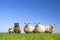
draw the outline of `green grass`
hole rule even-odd
[[[30,34],[32,33],[28,34],[12,34],[4,33],[0,33],[0,40],[60,40],[60,34],[52,34],[44,33],[40,33],[32,34],[34,33]]]

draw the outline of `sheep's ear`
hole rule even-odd
[[[55,24],[52,24],[52,25],[54,29]]]
[[[37,23],[40,24],[40,23],[41,22]]]
[[[48,24],[51,26],[53,24]]]
[[[12,26],[11,25],[11,27],[12,27]]]
[[[35,24],[37,24],[36,22]]]
[[[55,24],[50,24],[51,26],[55,26]]]
[[[30,24],[29,22],[28,24]]]
[[[26,22],[25,24],[27,24]]]

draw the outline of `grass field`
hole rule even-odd
[[[0,40],[60,40],[60,34],[54,34],[42,33],[30,34],[12,34],[4,33],[0,33]]]

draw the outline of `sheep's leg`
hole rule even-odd
[[[20,31],[17,32],[20,33]]]

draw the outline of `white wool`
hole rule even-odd
[[[30,25],[29,24],[27,28],[25,25],[24,29],[26,30],[23,31],[28,32],[33,32],[34,29],[35,28]]]
[[[31,31],[35,30],[34,29],[34,27],[33,27],[30,25],[29,24],[30,30]]]
[[[49,31],[49,26],[46,26],[45,29],[47,31]]]
[[[39,25],[39,30],[40,32],[44,32],[45,30],[45,29],[44,25],[40,24]]]
[[[53,32],[54,29],[52,27],[52,30],[50,25],[45,27],[45,31],[49,32]],[[52,25],[53,27],[55,26],[53,25]]]
[[[9,29],[11,28],[10,26]]]
[[[11,32],[13,32],[12,28],[10,31]]]
[[[36,27],[36,31],[39,32],[45,32],[45,26],[41,24],[38,24],[38,27]]]
[[[11,25],[9,28],[9,32],[13,32],[13,27]]]
[[[12,28],[13,30],[13,26],[10,26],[9,29]]]

